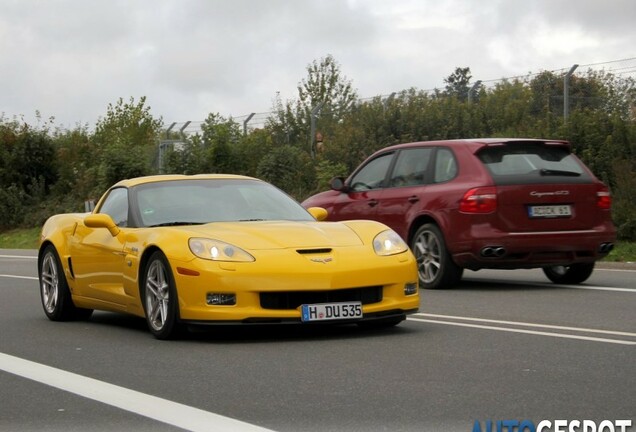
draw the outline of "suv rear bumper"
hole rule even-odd
[[[555,265],[569,265],[577,263],[593,262],[605,257],[609,252],[615,241],[615,232],[611,230],[604,231],[587,230],[581,231],[540,232],[522,233],[501,233],[502,235],[478,238],[448,246],[454,261],[461,267],[473,270],[484,268],[504,269],[527,268],[534,268]]]

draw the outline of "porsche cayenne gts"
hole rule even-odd
[[[555,283],[575,284],[585,281],[593,271],[595,262],[609,253],[615,240],[615,230],[611,218],[611,198],[609,189],[573,154],[570,143],[559,140],[491,138],[420,142],[395,145],[378,151],[365,160],[348,178],[334,178],[331,182],[331,190],[314,195],[303,202],[304,207],[321,207],[327,209],[329,220],[368,219],[380,221],[394,229],[410,246],[417,260],[420,286],[433,289],[450,287],[460,281],[464,269],[478,270],[485,268],[501,269],[542,268],[546,276]]]

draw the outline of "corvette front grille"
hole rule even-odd
[[[382,301],[382,286],[372,286],[367,287],[322,291],[298,291],[276,292],[260,292],[260,303],[262,308],[283,310],[288,309],[295,309],[304,304],[359,301],[363,304],[377,303]]]

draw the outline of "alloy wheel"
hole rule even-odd
[[[161,261],[157,259],[152,262],[148,269],[145,286],[146,311],[149,323],[153,329],[158,331],[162,330],[168,318],[170,295],[170,288],[165,267]]]

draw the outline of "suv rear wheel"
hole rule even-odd
[[[444,289],[449,288],[457,284],[461,279],[464,269],[456,265],[447,251],[443,235],[440,229],[434,224],[429,223],[421,226],[412,238],[411,249],[417,261],[419,279],[420,287],[430,289]]]
[[[544,267],[543,270],[544,274],[553,282],[559,284],[577,284],[581,283],[589,278],[593,271],[595,263],[582,263],[578,264],[573,264],[569,266],[554,266]]]

